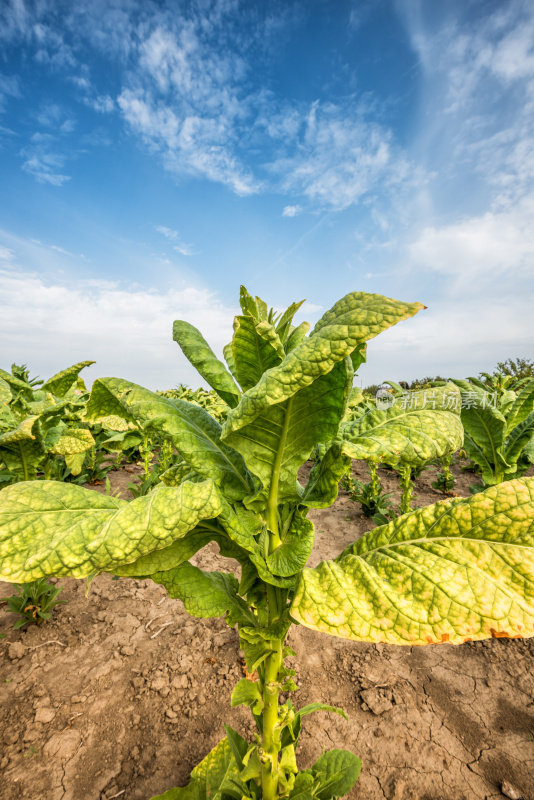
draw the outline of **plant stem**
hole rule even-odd
[[[26,459],[22,448],[22,444],[19,442],[19,448],[20,456],[23,468],[24,481],[25,481],[29,480],[29,476],[28,472]]]
[[[264,706],[263,713],[263,737],[262,745],[264,757],[262,768],[262,784],[263,800],[275,800],[278,795],[278,755],[280,748],[279,738],[276,733],[276,725],[278,721],[278,698],[280,689],[278,679],[282,658],[282,643],[279,639],[272,642],[276,648],[265,660],[263,695]]]
[[[399,468],[400,481],[402,490],[401,503],[401,513],[406,513],[412,510],[411,506],[411,502],[413,495],[413,486],[411,478],[411,469],[409,465],[404,465]]]
[[[372,496],[375,500],[380,494],[380,484],[377,472],[377,463],[370,461],[368,464],[370,477],[370,481],[372,490]]]

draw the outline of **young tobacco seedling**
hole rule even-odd
[[[377,472],[377,466],[374,462],[369,462],[370,479],[367,483],[357,480],[349,478],[347,488],[351,500],[360,503],[363,514],[367,517],[373,517],[379,513],[382,517],[387,518],[394,513],[392,504],[390,500],[391,493],[385,493],[379,479]]]
[[[312,569],[304,568],[313,547],[314,529],[307,510],[332,505],[351,456],[378,461],[386,455],[396,464],[415,455],[432,459],[462,445],[458,413],[420,408],[372,411],[342,426],[355,368],[362,362],[364,342],[423,307],[357,291],[346,296],[322,317],[308,336],[309,324],[292,325],[298,303],[279,316],[242,287],[240,315],[235,318],[233,340],[224,350],[227,367],[217,359],[197,329],[182,320],[174,324],[174,337],[186,355],[230,409],[223,427],[204,409],[180,399],[162,397],[127,381],[111,378],[95,381],[86,414],[94,420],[113,413],[143,425],[151,421],[173,444],[183,460],[164,474],[164,482],[147,496],[128,502],[70,485],[23,483],[0,491],[0,579],[14,582],[52,574],[85,577],[104,571],[117,575],[151,578],[183,602],[187,611],[197,617],[225,616],[229,625],[237,625],[249,675],[257,670],[258,680],[240,679],[232,694],[231,704],[249,706],[258,730],[253,742],[226,726],[226,736],[193,771],[189,787],[168,790],[159,800],[276,800],[327,800],[347,794],[360,772],[359,758],[344,750],[325,752],[313,766],[298,772],[295,752],[304,716],[320,709],[344,713],[316,702],[298,710],[289,699],[281,703],[279,694],[295,691],[292,671],[286,665],[286,636],[292,622],[357,641],[421,644],[500,636],[534,635],[534,479],[512,481],[467,500],[449,500],[408,514],[371,531],[333,560]],[[187,560],[210,541],[241,565],[241,581],[228,572],[203,572]],[[298,470],[318,444],[321,454],[304,486],[298,482]]]
[[[45,577],[31,582],[22,584],[16,586],[17,594],[4,599],[8,606],[8,611],[20,615],[21,618],[14,623],[14,629],[18,629],[30,624],[38,624],[50,618],[54,607],[67,601],[55,600],[62,588],[49,583]]]

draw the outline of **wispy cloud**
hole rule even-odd
[[[282,212],[282,217],[294,217],[300,214],[303,210],[301,206],[297,204],[298,205],[289,205],[285,206]]]
[[[17,98],[22,96],[20,79],[18,75],[6,75],[0,74],[0,111],[2,111],[8,97],[15,97]]]
[[[23,162],[22,167],[23,170],[34,177],[40,183],[47,183],[51,185],[60,187],[70,180],[71,176],[58,171],[64,164],[64,159],[62,155],[50,153],[33,154]]]
[[[106,94],[107,95],[99,95],[95,97],[87,97],[84,101],[87,105],[99,113],[105,114],[113,112],[116,108],[115,102],[111,96]]]
[[[348,98],[344,107],[331,103],[314,102],[302,120],[301,131],[291,153],[275,160],[270,166],[273,172],[280,175],[281,186],[286,191],[303,195],[316,204],[340,210],[356,203],[366,194],[379,186],[383,189],[406,180],[410,173],[408,161],[396,149],[390,131],[373,122],[367,121],[362,114],[357,98]]]
[[[405,1],[400,4],[411,40],[424,71],[424,123],[414,145],[435,172],[450,183],[451,176],[461,181],[472,192],[490,191],[490,201],[500,206],[513,204],[531,189],[534,176],[534,39],[534,5],[515,0],[489,7],[452,4],[439,25],[432,25],[416,12],[417,5]],[[472,176],[471,187],[467,174]]]
[[[192,245],[184,243],[180,240],[180,235],[177,231],[161,225],[155,228],[157,232],[161,233],[164,237],[173,242],[173,249],[184,256],[190,256],[195,254],[195,251]]]

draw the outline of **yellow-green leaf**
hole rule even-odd
[[[61,455],[71,455],[85,452],[95,445],[95,441],[89,430],[81,428],[77,429],[73,428],[67,428],[64,434],[63,433],[49,452]]]
[[[463,429],[460,419],[461,402],[459,389],[451,383],[442,387],[410,392],[399,397],[391,397],[392,405],[384,409],[378,408],[371,409],[360,416],[355,421],[342,424],[343,451],[352,458],[386,462],[392,465],[402,464],[419,465],[454,452],[463,445]]]
[[[29,481],[10,486],[0,492],[0,579],[11,582],[28,582],[44,576],[70,576],[79,578],[134,562],[142,556],[167,547],[193,529],[199,521],[216,517],[221,509],[219,493],[213,482],[185,483],[176,488],[160,486],[148,495],[129,502],[69,484],[50,481]]]
[[[410,645],[443,642],[457,643],[491,637],[529,637],[534,635],[534,478],[523,478],[502,483],[470,498],[447,500],[415,511],[369,533],[346,550],[333,562],[323,562],[316,569],[304,569],[291,610],[291,615],[305,626],[348,639]]]

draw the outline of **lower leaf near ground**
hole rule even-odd
[[[245,794],[245,787],[239,778],[239,774],[228,738],[224,738],[192,771],[190,782],[186,787],[171,789],[160,795],[153,797],[152,800],[221,800],[224,795],[239,799]]]
[[[322,562],[317,568],[304,570],[291,608],[291,615],[305,626],[347,639],[410,645],[443,642],[457,643],[491,637],[534,637],[534,477],[505,482],[471,498],[448,500],[417,510],[371,532],[341,553],[335,561]]]

